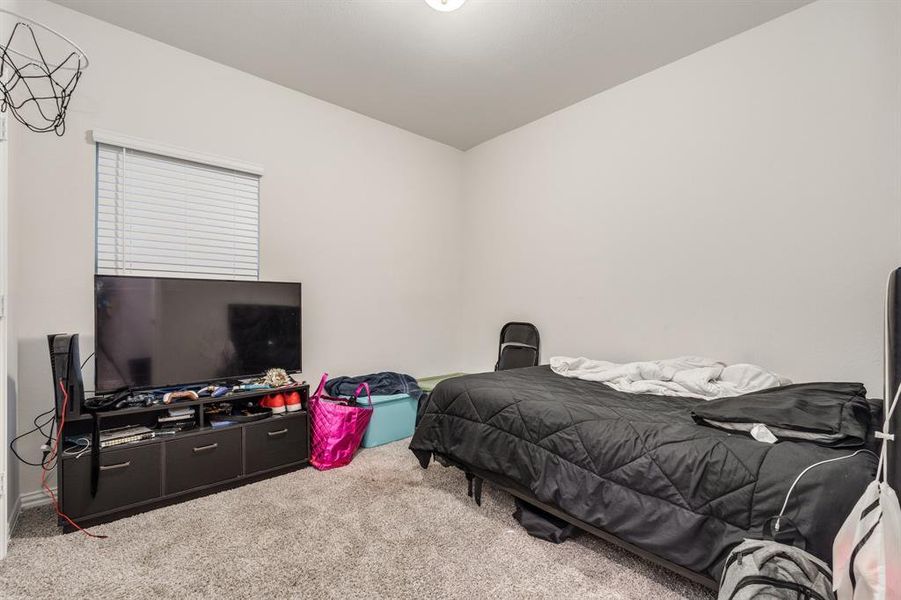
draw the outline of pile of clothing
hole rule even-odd
[[[325,385],[325,390],[328,395],[335,397],[339,396],[352,397],[361,383],[368,383],[372,395],[384,395],[407,394],[419,402],[424,394],[420,388],[415,378],[409,375],[395,372],[381,372],[367,375],[355,376],[342,376],[329,379]]]
[[[755,365],[742,363],[732,365],[702,357],[690,356],[654,361],[644,361],[621,364],[581,357],[577,358],[557,356],[550,359],[550,366],[554,372],[562,376],[604,383],[619,391],[637,394],[648,394],[686,397],[707,400],[735,396],[790,384],[790,380]]]

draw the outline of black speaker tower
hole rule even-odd
[[[66,334],[62,333],[48,335],[48,339],[55,396],[55,407],[57,420],[62,417],[64,397],[63,388],[68,395],[68,400],[66,408],[66,418],[76,417],[80,416],[84,398],[84,388],[81,371],[78,334]]]

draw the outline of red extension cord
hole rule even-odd
[[[48,460],[42,462],[42,468],[41,485],[50,498],[56,514],[61,517],[78,530],[93,538],[101,539],[105,539],[109,536],[104,535],[94,534],[80,526],[60,509],[57,499],[52,490],[47,483],[47,474],[51,471],[46,467]],[[60,420],[55,441],[47,459],[58,462],[58,454],[65,422],[65,418],[69,397],[62,379],[59,379],[59,386],[63,394],[63,401]]]

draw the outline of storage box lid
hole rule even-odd
[[[455,373],[433,376],[419,379],[417,382],[419,386],[423,391],[430,392],[437,386],[437,384],[444,380],[465,375],[467,373],[461,373]]]

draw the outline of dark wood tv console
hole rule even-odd
[[[310,386],[303,384],[297,388],[302,397],[302,410],[269,417],[252,422],[213,426],[207,420],[203,409],[205,405],[226,401],[240,403],[257,402],[272,390],[237,393],[220,398],[204,398],[163,405],[128,408],[97,413],[99,429],[134,425],[155,426],[158,418],[170,408],[195,407],[195,428],[173,434],[101,449],[96,494],[91,493],[92,458],[90,451],[64,454],[58,462],[59,499],[62,511],[83,527],[94,525],[278,475],[307,466],[310,454],[307,404]],[[94,415],[85,414],[65,421],[64,438],[82,435],[90,439],[94,426]],[[75,529],[60,516],[59,523],[66,533]]]

